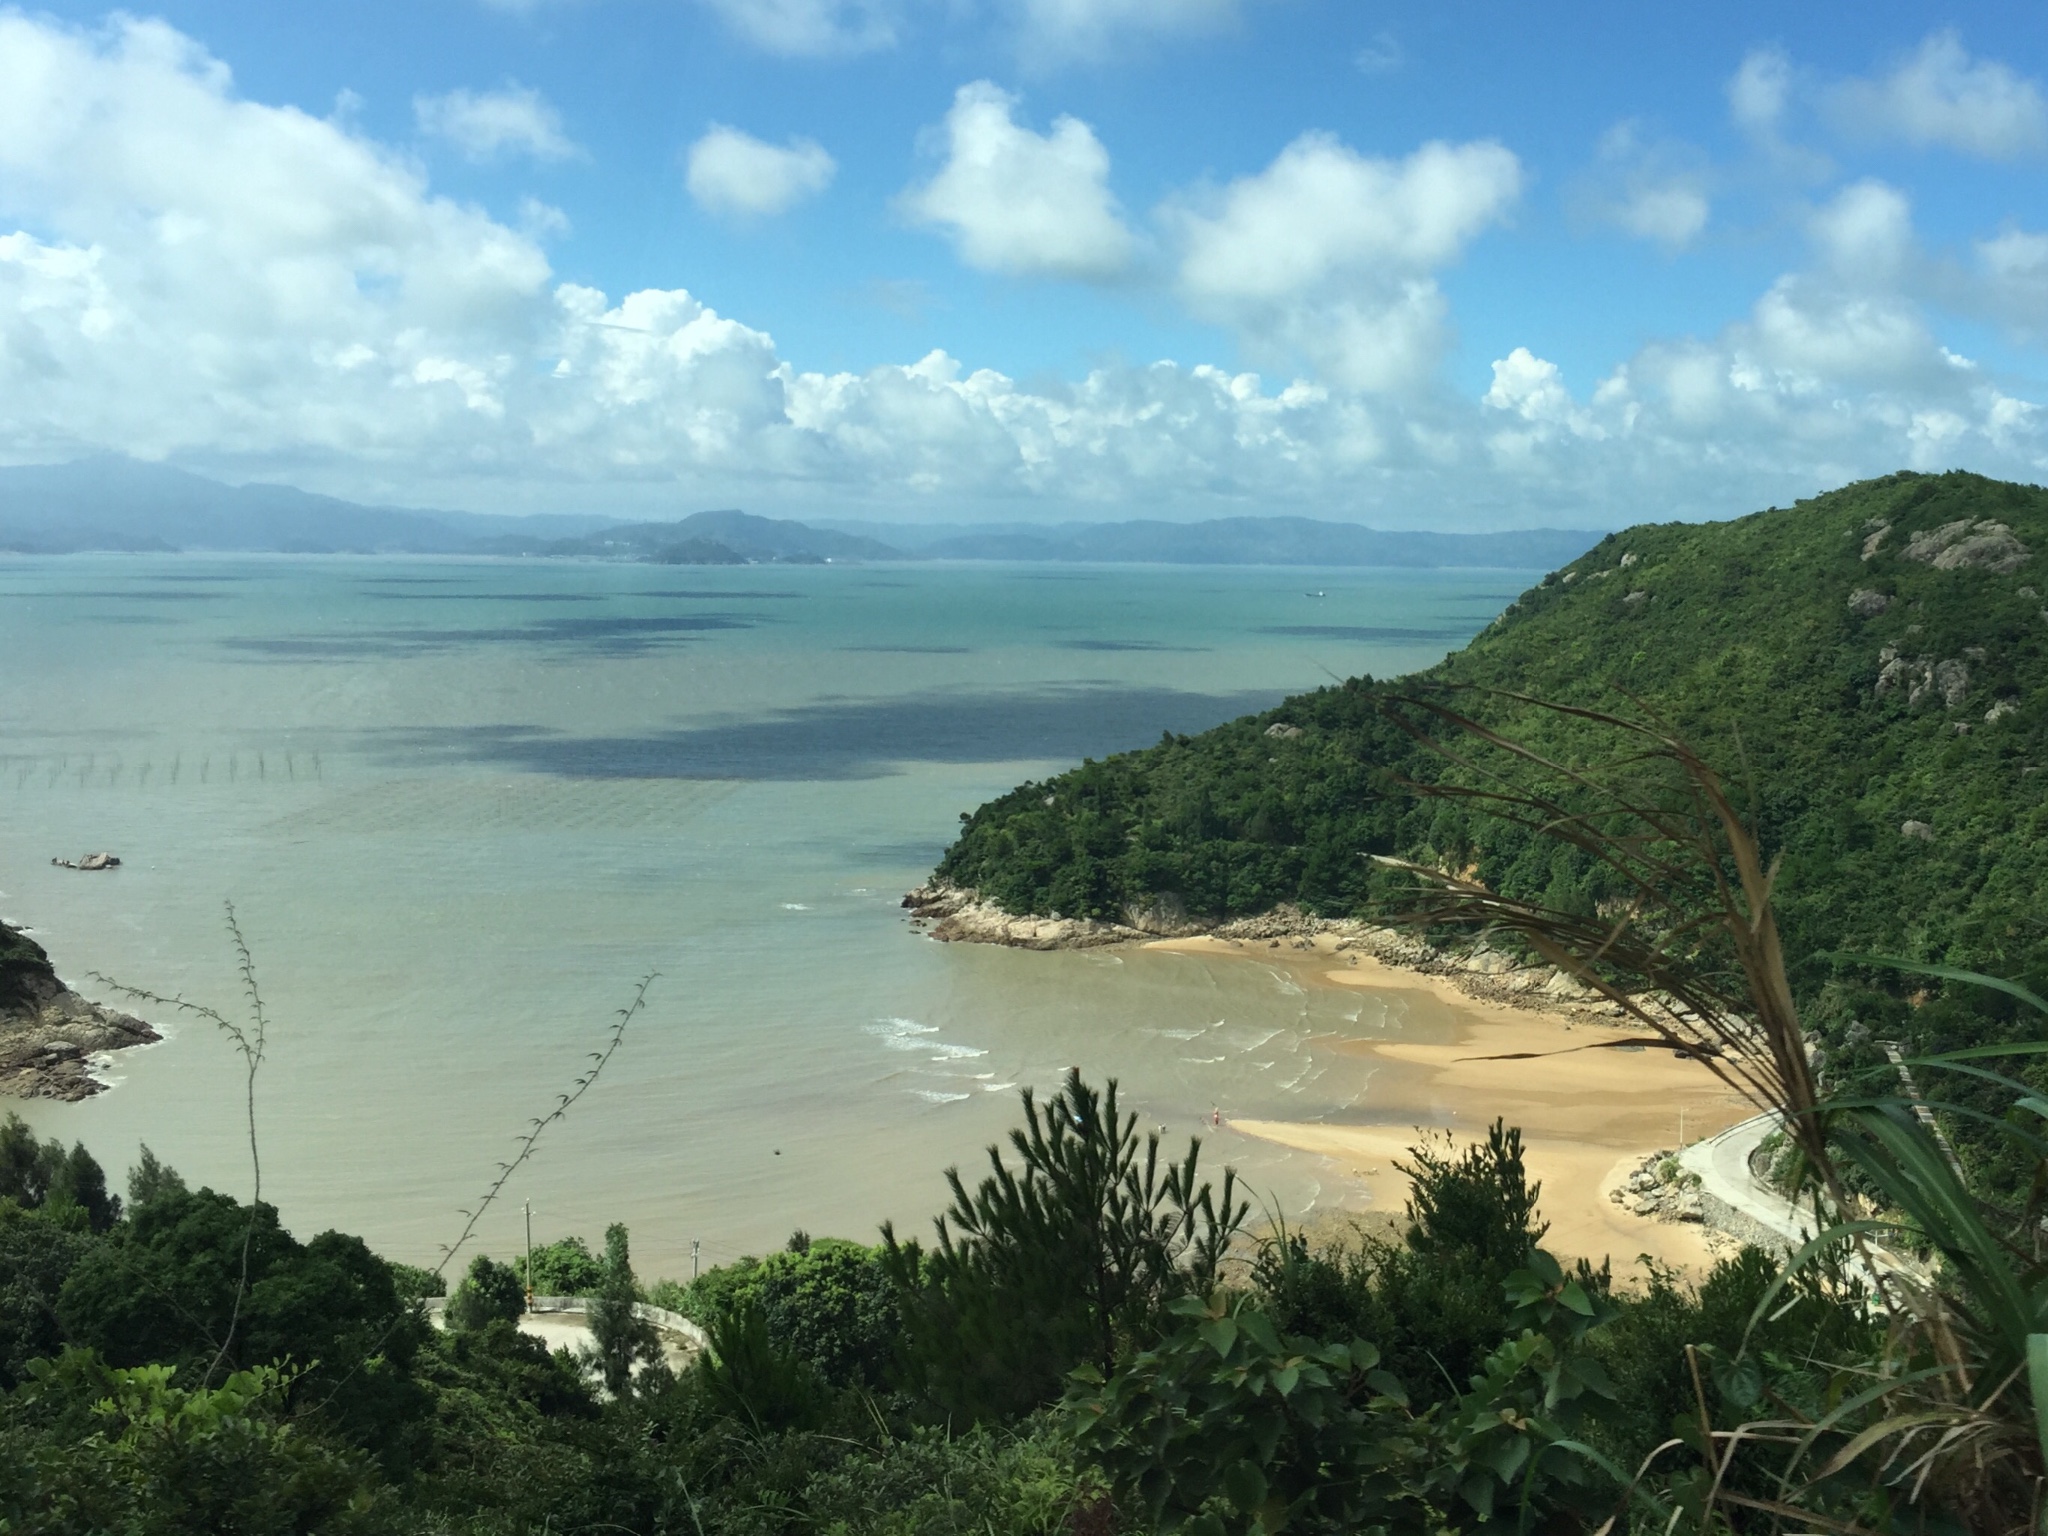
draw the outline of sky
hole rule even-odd
[[[769,515],[961,522],[1301,514],[1407,528],[1597,527],[1737,514],[1905,467],[2048,479],[2048,9],[2029,4],[1397,4],[1350,0],[305,0],[181,0],[145,10],[0,9],[0,463],[58,462],[105,451],[394,505],[669,517],[730,505]]]

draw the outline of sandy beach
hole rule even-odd
[[[1545,1244],[1561,1254],[1611,1260],[1618,1275],[1633,1269],[1640,1254],[1697,1273],[1712,1260],[1714,1238],[1701,1226],[1636,1217],[1608,1195],[1651,1152],[1689,1141],[1714,1133],[1753,1112],[1703,1066],[1662,1047],[1614,1045],[1643,1034],[1576,1017],[1474,1000],[1446,979],[1392,967],[1323,941],[1308,948],[1202,937],[1157,941],[1149,949],[1244,958],[1284,970],[1303,985],[1423,993],[1449,1023],[1449,1041],[1421,1042],[1371,1037],[1341,1041],[1337,1047],[1374,1063],[1369,1102],[1339,1118],[1293,1121],[1228,1118],[1230,1131],[1320,1155],[1379,1211],[1399,1211],[1406,1194],[1395,1164],[1416,1140],[1417,1127],[1446,1129],[1462,1142],[1483,1134],[1496,1115],[1523,1129],[1529,1171],[1543,1184],[1539,1210],[1551,1225]]]

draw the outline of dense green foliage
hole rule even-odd
[[[472,1261],[466,1275],[449,1300],[445,1312],[446,1326],[457,1330],[472,1331],[485,1329],[495,1321],[514,1323],[526,1309],[526,1295],[519,1271],[513,1266],[479,1253]]]
[[[56,1139],[38,1143],[29,1127],[12,1111],[0,1124],[0,1199],[10,1200],[23,1209],[74,1208],[93,1230],[103,1232],[118,1218],[121,1210],[121,1199],[109,1192],[103,1172],[81,1144],[75,1143],[68,1153]]]
[[[834,1238],[812,1239],[799,1232],[784,1251],[711,1270],[687,1287],[654,1288],[653,1299],[707,1325],[757,1310],[766,1335],[779,1350],[802,1361],[835,1386],[883,1387],[890,1373],[901,1328],[899,1298],[885,1271],[880,1249]]]
[[[959,1182],[936,1249],[794,1238],[786,1251],[710,1272],[675,1298],[708,1320],[713,1350],[681,1373],[597,1351],[581,1362],[517,1331],[518,1272],[489,1257],[472,1261],[443,1331],[426,1328],[382,1260],[335,1233],[299,1245],[268,1210],[184,1187],[161,1166],[131,1185],[130,1214],[96,1234],[75,1207],[0,1205],[0,1325],[11,1373],[0,1407],[0,1531],[161,1536],[188,1531],[362,1533],[704,1532],[704,1536],[927,1536],[1134,1532],[1591,1531],[1615,1514],[1634,1531],[1729,1529],[1729,1512],[1785,1493],[1768,1457],[1729,1458],[1715,1483],[1703,1428],[1723,1443],[1764,1405],[1817,1421],[1814,1475],[1794,1490],[1818,1529],[1934,1530],[1901,1475],[1870,1471],[1856,1447],[1882,1414],[1865,1384],[1925,1376],[1841,1282],[1745,1251],[1691,1289],[1660,1273],[1636,1291],[1540,1251],[1544,1228],[1517,1134],[1504,1125],[1462,1152],[1427,1141],[1409,1155],[1413,1191],[1402,1234],[1316,1248],[1286,1232],[1262,1243],[1249,1273],[1216,1263],[1241,1210],[1194,1183],[1192,1155],[1166,1180],[1109,1093],[1073,1080],[1027,1119],[980,1187]],[[1017,1392],[998,1391],[977,1340],[1019,1364],[1011,1339],[1041,1341]],[[600,1297],[627,1303],[635,1293],[623,1229],[612,1229]],[[1049,1239],[1066,1253],[1049,1267],[1031,1257]]]
[[[2042,764],[2048,719],[2047,563],[1944,569],[1905,556],[1913,537],[1965,519],[2002,521],[2029,550],[2048,549],[2048,492],[1959,474],[1893,476],[1724,524],[1643,526],[1615,534],[1526,594],[1472,644],[1423,675],[1387,684],[1364,678],[1289,700],[1271,711],[1027,785],[971,814],[938,872],[1016,911],[1111,917],[1164,900],[1213,917],[1257,912],[1287,900],[1330,915],[1372,911],[1377,890],[1364,853],[1463,858],[1496,890],[1550,894],[1558,905],[1595,896],[1567,849],[1411,794],[1398,780],[1451,773],[1382,710],[1384,699],[1432,683],[1474,684],[1558,702],[1618,706],[1625,691],[1756,782],[1766,843],[1786,853],[1784,921],[1794,951],[1913,948],[1950,961],[2024,967],[2048,952],[2048,937],[2013,913],[2048,873]],[[1569,723],[1503,698],[1455,701],[1534,745],[1573,745]],[[1956,663],[1957,699],[1914,684],[1919,657]],[[1881,689],[1888,647],[1907,664]],[[1933,838],[1901,837],[1906,821],[1926,822]],[[1888,529],[1867,560],[1863,544]]]
[[[531,1289],[536,1296],[585,1296],[593,1294],[603,1283],[606,1273],[605,1262],[593,1253],[581,1237],[570,1236],[552,1243],[535,1246],[531,1253]],[[523,1256],[514,1262],[524,1275],[525,1261]]]
[[[626,1392],[637,1369],[662,1359],[657,1331],[636,1313],[640,1293],[631,1267],[628,1228],[618,1223],[607,1228],[603,1277],[590,1300],[588,1320],[595,1366],[607,1391],[616,1397]]]
[[[919,1391],[950,1414],[985,1421],[1024,1413],[1057,1397],[1069,1371],[1086,1362],[1107,1373],[1133,1340],[1154,1331],[1163,1305],[1187,1291],[1209,1288],[1246,1209],[1227,1170],[1220,1200],[1197,1177],[1199,1142],[1192,1143],[1183,1162],[1161,1164],[1158,1136],[1137,1137],[1135,1114],[1120,1114],[1114,1080],[1103,1093],[1084,1084],[1077,1069],[1043,1106],[1027,1088],[1022,1095],[1027,1124],[1011,1134],[1014,1168],[996,1146],[989,1149],[990,1172],[970,1195],[956,1169],[948,1172],[954,1203],[937,1224],[938,1245],[929,1251],[883,1227],[888,1273],[905,1298],[903,1366]]]

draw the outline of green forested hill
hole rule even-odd
[[[2039,899],[2048,870],[2048,738],[2048,491],[1966,475],[1898,474],[1726,523],[1645,525],[1615,534],[1525,594],[1470,646],[1419,677],[1388,683],[1363,678],[1286,701],[1274,710],[1027,784],[971,814],[937,873],[1014,911],[1109,917],[1164,901],[1197,916],[1243,915],[1291,900],[1324,915],[1368,914],[1391,893],[1369,853],[1472,862],[1494,890],[1587,908],[1602,894],[1574,851],[1403,789],[1394,779],[1439,777],[1446,768],[1383,715],[1381,701],[1427,680],[1477,684],[1562,702],[1622,709],[1633,695],[1755,789],[1767,846],[1785,853],[1780,915],[1792,955],[1835,949],[1897,951],[2019,975],[2048,966],[2048,916]],[[1504,700],[1468,696],[1463,704],[1522,738],[1591,752],[1593,743],[1558,741],[1571,724]]]

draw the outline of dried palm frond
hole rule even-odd
[[[1564,763],[1449,705],[1447,690],[1389,701],[1389,713],[1455,771],[1412,790],[1578,848],[1624,895],[1593,917],[1489,890],[1465,849],[1462,872],[1386,858],[1418,881],[1412,923],[1508,933],[1675,1049],[1693,1057],[1761,1109],[1778,1111],[1837,1222],[1790,1260],[1787,1277],[1849,1241],[1862,1250],[1864,1273],[1879,1276],[1863,1236],[1884,1228],[1937,1255],[1934,1269],[1887,1262],[1877,1291],[1889,1316],[1883,1348],[1873,1359],[1837,1365],[1831,1411],[1814,1423],[1782,1419],[1705,1432],[1713,1470],[1702,1525],[1718,1500],[1818,1529],[1859,1529],[1819,1511],[1823,1485],[1859,1477],[1870,1495],[1927,1511],[1931,1500],[1975,1531],[2030,1531],[2048,1500],[2048,1267],[2039,1256],[2031,1209],[2024,1243],[1999,1227],[1927,1122],[1925,1106],[1892,1096],[1820,1096],[1771,906],[1778,869],[1718,769],[1647,709],[1634,718],[1486,689],[1485,698],[1575,722],[1619,749],[1593,767]],[[2040,1042],[1966,1050],[1910,1063],[2005,1082],[2018,1106],[2048,1119],[2048,1105],[2019,1080],[1994,1078],[1981,1058],[2048,1051]],[[1773,1444],[1794,1448],[1775,1471],[1776,1499],[1758,1499],[1723,1482],[1739,1450]],[[2048,1003],[2010,982],[1912,961],[1878,962],[1995,987],[2047,1013]],[[1873,1219],[1857,1220],[1841,1174],[1848,1165],[1879,1203]],[[2048,1178],[2048,1144],[2016,1124],[2000,1128],[2032,1148]]]
[[[1602,867],[1627,894],[1603,916],[1575,913],[1491,891],[1475,877],[1382,856],[1378,861],[1416,876],[1419,901],[1409,921],[1510,933],[1552,965],[1589,987],[1672,1048],[1697,1059],[1760,1110],[1779,1110],[1809,1169],[1839,1202],[1842,1193],[1829,1153],[1820,1101],[1772,910],[1777,860],[1766,861],[1755,826],[1738,808],[1720,773],[1664,723],[1484,689],[1486,696],[1576,720],[1622,736],[1628,749],[1594,769],[1559,762],[1428,695],[1394,699],[1391,717],[1464,774],[1464,779],[1408,784],[1412,789],[1573,845]],[[1416,719],[1418,714],[1474,745],[1454,745]]]

